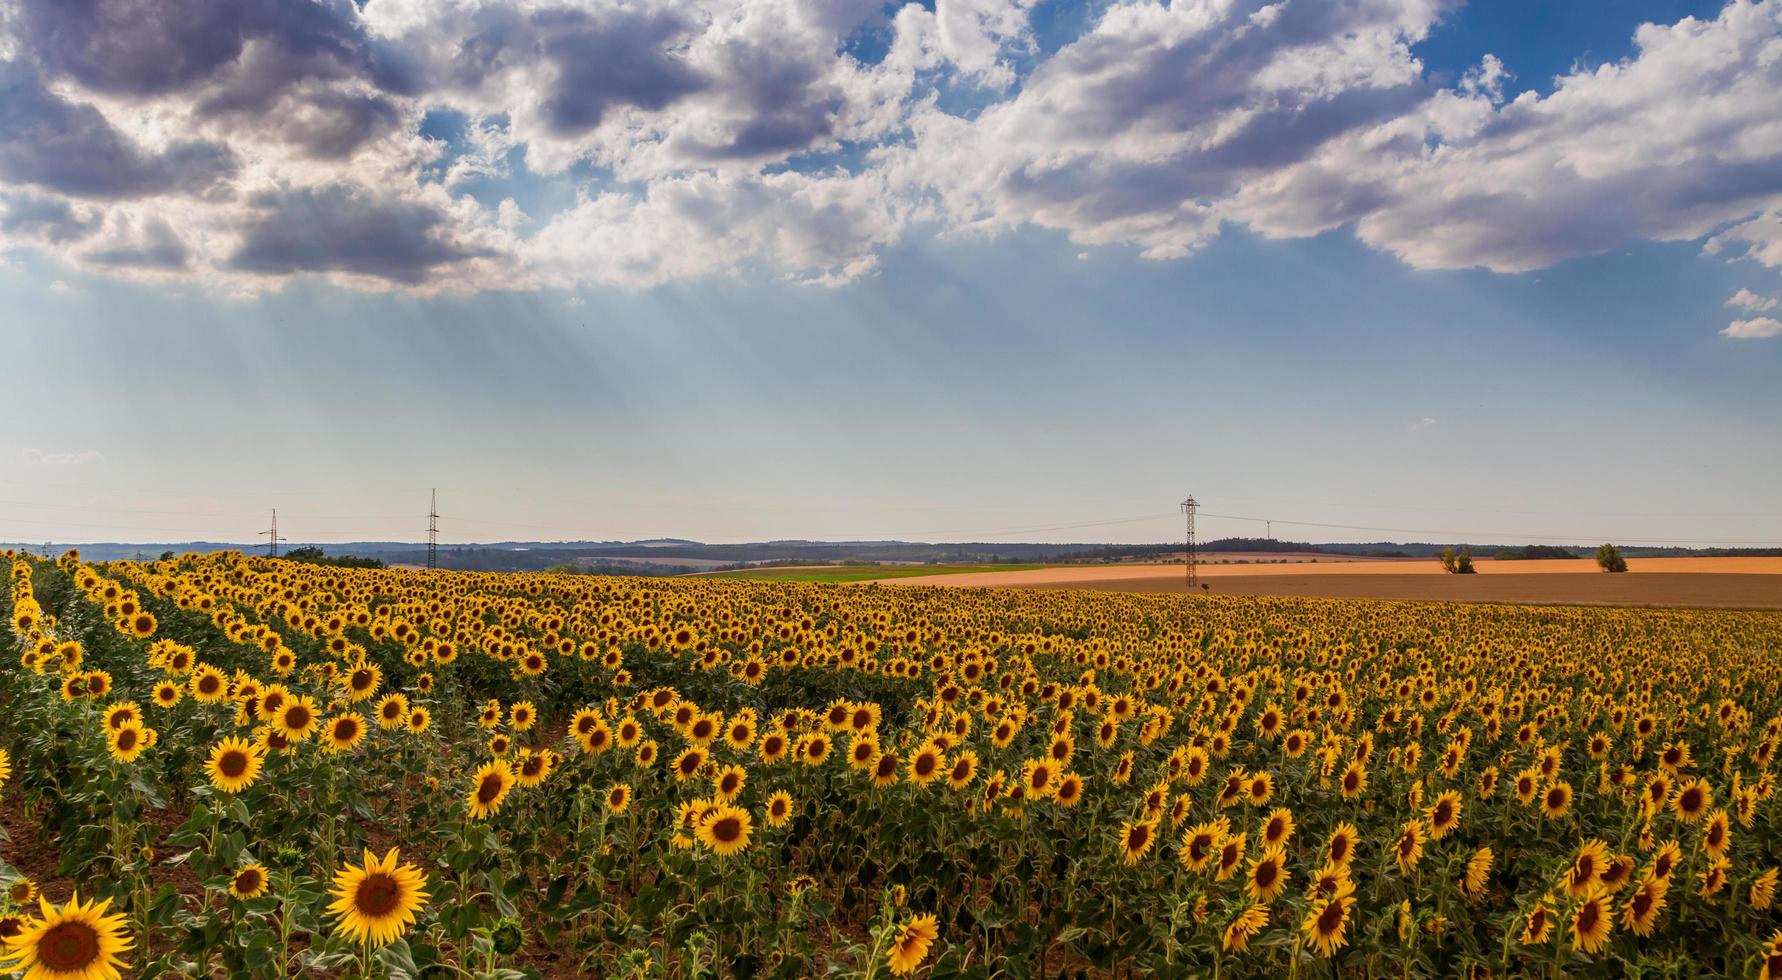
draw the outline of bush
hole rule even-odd
[[[1606,572],[1626,572],[1628,567],[1625,559],[1614,545],[1609,543],[1603,543],[1596,552],[1596,560],[1600,568]]]

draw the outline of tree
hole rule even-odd
[[[1451,574],[1471,574],[1475,573],[1469,549],[1463,547],[1457,551],[1450,545],[1442,550],[1441,559],[1444,570]]]
[[[1596,560],[1600,568],[1605,572],[1626,572],[1628,567],[1625,559],[1614,545],[1610,543],[1603,543],[1596,552]]]

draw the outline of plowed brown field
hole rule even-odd
[[[1228,565],[1202,566],[1199,574],[1208,594],[1312,596],[1339,598],[1433,599],[1492,602],[1782,608],[1782,557],[1766,558],[1654,558],[1630,560],[1628,574],[1603,574],[1591,560],[1477,562],[1478,575],[1446,575],[1437,561]],[[1027,571],[973,573],[884,581],[902,586],[1068,588],[1136,592],[1185,592],[1184,569],[1179,564],[1057,567]]]

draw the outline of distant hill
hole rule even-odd
[[[512,541],[440,546],[439,565],[452,570],[533,571],[564,568],[607,574],[660,575],[755,565],[878,563],[1011,564],[1182,560],[1182,542],[1139,544],[936,543],[891,541],[824,541],[790,540],[734,544],[709,544],[678,538],[656,538],[637,541]],[[1224,538],[1199,543],[1202,552],[1329,554],[1335,556],[1426,558],[1438,556],[1445,547],[1466,547],[1475,558],[1576,558],[1594,555],[1594,546],[1518,545],[1472,543],[1378,542],[1317,544],[1262,538]],[[265,544],[194,541],[147,544],[104,542],[74,544],[88,560],[155,559],[162,554],[230,550],[263,554]],[[321,544],[327,555],[377,559],[391,565],[425,565],[425,543],[384,541]],[[1782,555],[1782,549],[1723,549],[1621,547],[1626,557]],[[41,552],[43,542],[0,543],[3,548]],[[58,554],[72,545],[56,544],[51,549]]]

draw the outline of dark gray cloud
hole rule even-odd
[[[306,272],[337,272],[377,278],[404,284],[418,284],[431,278],[443,267],[494,253],[462,239],[450,214],[425,202],[402,199],[353,185],[336,185],[261,193],[249,199],[252,214],[242,229],[242,243],[225,264],[234,270],[267,275],[288,275]]]
[[[190,88],[210,80],[240,60],[252,41],[262,43],[282,56],[260,62],[257,76],[235,80],[259,91],[271,91],[311,75],[316,64],[329,63],[338,71],[365,78],[386,91],[413,95],[422,89],[419,72],[402,51],[367,37],[353,0],[16,0],[19,32],[27,50],[54,76],[69,77],[94,90],[124,96],[147,97]]]
[[[126,240],[83,253],[82,258],[91,263],[108,267],[168,271],[182,269],[190,263],[190,253],[184,243],[165,220],[155,219],[147,222],[140,236],[132,236]]]
[[[553,68],[539,107],[552,131],[558,135],[578,135],[597,127],[611,108],[628,105],[656,111],[708,86],[708,80],[669,48],[672,41],[687,33],[691,26],[674,13],[620,7],[596,13],[564,7],[523,14],[506,8],[485,8],[474,18],[475,29],[459,46],[451,71],[461,82],[476,82],[502,69],[544,61]]]
[[[833,135],[835,116],[842,111],[845,98],[820,76],[825,65],[785,54],[769,44],[734,42],[724,45],[712,69],[714,75],[728,80],[722,99],[726,115],[737,122],[726,128],[724,141],[684,138],[675,142],[674,149],[694,159],[714,161],[779,158],[803,150]]]
[[[197,194],[235,173],[233,152],[220,143],[190,140],[175,142],[159,153],[147,152],[119,132],[93,104],[67,101],[48,90],[32,68],[20,62],[0,62],[0,180],[16,184],[30,184],[76,196],[96,198],[128,198],[170,193]]]
[[[26,193],[0,194],[0,231],[7,235],[61,245],[87,238],[99,229],[103,219],[98,215],[80,215],[66,199]]]

